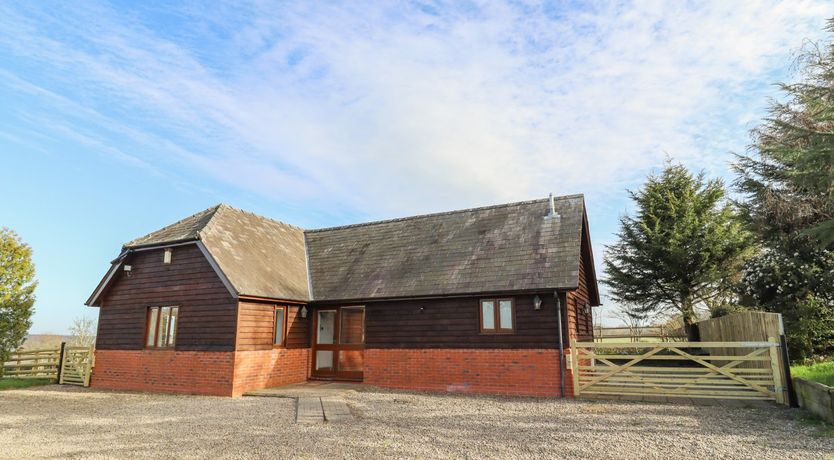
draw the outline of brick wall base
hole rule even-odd
[[[249,390],[306,381],[308,374],[310,353],[308,349],[277,349],[260,351],[216,352],[139,350],[96,350],[91,387],[103,389],[228,396],[239,396]]]
[[[259,351],[239,351],[235,353],[233,396],[238,396],[250,390],[303,382],[307,379],[310,367],[310,349],[274,349]]]
[[[91,387],[105,389],[229,396],[233,394],[232,380],[234,365],[234,352],[169,351],[147,350],[95,350],[95,365],[91,380]]]
[[[309,349],[275,349],[258,351],[218,352],[134,350],[96,350],[91,387],[105,389],[227,396],[239,396],[249,390],[306,381],[309,375],[311,354]],[[364,353],[364,382],[375,386],[400,389],[524,396],[552,397],[560,395],[558,352],[554,349],[368,349]],[[566,373],[566,396],[573,396],[571,375],[569,369]]]
[[[551,397],[560,395],[558,350],[553,349],[365,349],[364,383],[381,387],[400,389],[525,396]],[[566,372],[566,396],[572,396],[572,381],[570,373]]]

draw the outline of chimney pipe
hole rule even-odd
[[[557,218],[558,216],[555,209],[555,199],[552,192],[549,195],[549,203],[550,207],[549,209],[549,213],[547,217],[552,218]]]

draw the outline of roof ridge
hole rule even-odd
[[[259,214],[246,210],[229,205],[224,203],[221,203],[216,207],[221,208],[227,208],[233,211],[249,215],[265,220],[282,225],[286,226],[291,227],[298,230],[304,231],[305,229],[301,227],[285,222],[266,216]]]
[[[449,215],[468,212],[518,206],[547,201],[549,198],[537,199],[477,207],[448,211],[424,214],[388,219],[338,226],[304,230],[305,234],[337,230],[389,223],[399,222],[408,220]],[[563,200],[579,198],[584,198],[584,194],[570,194],[572,195],[554,196],[554,200]]]
[[[223,202],[193,214],[187,216],[177,221],[158,229],[124,243],[122,247],[127,248],[132,243],[139,240],[145,240],[170,228],[182,223],[199,215],[204,215],[212,214],[208,221],[204,227],[208,226],[221,206],[224,206]],[[201,230],[196,230],[197,238],[195,239],[200,239]],[[137,245],[141,247],[141,244]]]
[[[211,216],[203,227],[197,230],[197,240],[203,240],[204,232],[206,235],[213,226],[214,226],[215,218],[221,209],[228,206],[221,202],[213,208],[214,210]]]

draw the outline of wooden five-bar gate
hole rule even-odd
[[[711,342],[601,343],[571,342],[571,363],[575,395],[630,396],[650,396],[729,399],[770,400],[785,404],[783,381],[784,369],[781,360],[780,343],[773,337],[766,342]]]
[[[8,360],[3,365],[3,377],[18,378],[48,378],[57,380],[61,384],[67,384],[85,386],[89,386],[92,368],[94,364],[94,351],[92,347],[66,345],[62,343],[61,347],[25,350],[19,350],[11,354]]]

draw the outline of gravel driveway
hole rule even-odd
[[[343,396],[357,419],[347,423],[296,425],[294,399],[264,397],[224,398],[106,392],[70,387],[51,386],[0,392],[0,458],[50,457],[55,458],[167,457],[190,458],[491,458],[834,458],[834,438],[818,437],[816,429],[796,421],[792,410],[780,408],[755,409],[597,401],[574,401],[454,396],[373,390],[352,391]]]

